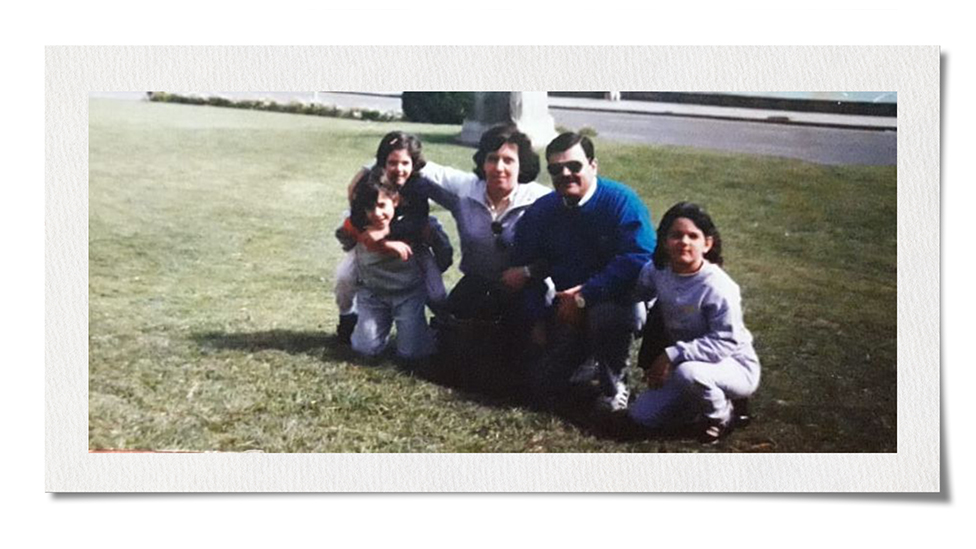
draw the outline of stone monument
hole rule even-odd
[[[554,120],[548,111],[548,97],[546,92],[475,92],[473,111],[464,121],[459,141],[471,145],[477,145],[483,132],[496,125],[508,123],[513,124],[521,131],[529,136],[535,148],[544,148],[556,135]]]

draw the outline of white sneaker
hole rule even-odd
[[[621,380],[615,383],[616,391],[614,395],[600,397],[597,402],[598,407],[613,412],[621,411],[627,409],[629,401],[629,389]]]

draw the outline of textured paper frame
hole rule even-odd
[[[50,47],[46,49],[46,267],[45,489],[52,492],[315,491],[441,492],[445,491],[636,492],[938,492],[940,488],[940,237],[940,56],[938,47]],[[393,86],[384,68],[401,64],[424,69],[396,74],[398,88],[482,90],[629,89],[700,91],[896,91],[898,95],[897,221],[898,317],[898,452],[889,454],[254,454],[89,454],[87,373],[88,95],[91,91],[151,90],[381,90]]]

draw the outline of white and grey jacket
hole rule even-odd
[[[460,239],[461,254],[460,271],[467,275],[474,275],[490,281],[498,281],[503,271],[509,267],[509,249],[514,238],[515,226],[527,208],[540,197],[553,191],[549,188],[535,182],[518,184],[513,191],[511,206],[497,220],[501,225],[501,233],[496,236],[491,227],[493,220],[486,198],[486,183],[474,174],[428,162],[414,183],[419,185],[418,190],[451,212],[456,222]]]

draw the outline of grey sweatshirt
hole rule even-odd
[[[656,296],[662,309],[665,326],[671,337],[676,343],[665,350],[673,365],[688,361],[717,363],[730,356],[754,374],[759,374],[759,361],[752,345],[752,335],[744,325],[739,286],[718,266],[705,261],[701,269],[692,275],[678,275],[669,268],[658,270],[651,261],[644,266],[638,278],[637,289],[640,300],[648,300]]]
[[[357,243],[354,249],[356,261],[356,271],[359,284],[378,294],[387,295],[402,293],[416,289],[424,283],[422,272],[416,256],[411,256],[407,261],[403,261],[399,256],[370,251],[361,243]]]

